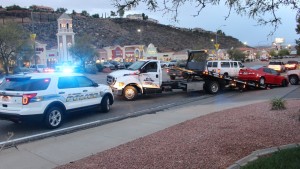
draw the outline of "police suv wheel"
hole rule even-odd
[[[44,119],[44,123],[46,127],[52,129],[57,128],[62,124],[63,120],[63,111],[58,107],[54,107],[50,108],[46,111]]]
[[[104,112],[109,112],[110,110],[110,105],[111,107],[109,98],[107,95],[103,97],[101,103],[100,107],[101,105],[101,110]]]

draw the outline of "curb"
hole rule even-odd
[[[244,166],[250,162],[251,162],[261,157],[262,156],[274,153],[275,152],[287,149],[295,148],[300,147],[300,143],[294,143],[290,144],[284,145],[281,146],[268,148],[254,151],[249,155],[235,162],[235,163],[225,169],[239,169],[243,166]]]

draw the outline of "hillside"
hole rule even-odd
[[[124,46],[125,45],[134,45],[139,44],[148,45],[152,43],[157,47],[159,52],[178,51],[185,49],[210,49],[214,48],[213,42],[211,42],[211,39],[215,39],[215,33],[193,31],[189,30],[184,30],[160,24],[144,21],[121,18],[116,19],[100,18],[73,17],[73,30],[76,34],[75,36],[86,33],[91,35],[93,43],[97,48],[116,45]],[[23,23],[25,29],[32,31],[37,34],[37,40],[48,44],[48,48],[56,47],[57,43],[56,35],[57,31],[57,21],[52,21],[50,22],[35,22],[34,24],[28,23]],[[218,35],[218,40],[221,48],[241,47],[243,44],[237,39],[230,36],[226,36]],[[140,28],[141,32],[136,31]]]

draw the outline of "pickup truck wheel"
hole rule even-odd
[[[64,113],[62,109],[58,107],[55,106],[55,107],[50,108],[45,112],[44,121],[45,126],[50,129],[58,128],[63,122],[64,118]]]
[[[284,87],[287,87],[288,85],[288,81],[284,79],[283,81],[282,79],[282,85],[280,86]]]
[[[216,81],[211,81],[211,83],[210,81],[206,87],[206,90],[211,94],[217,94],[219,92],[220,88],[219,83]]]
[[[111,107],[109,97],[107,95],[103,97],[100,105],[102,111],[105,112],[105,113],[110,111],[110,105]]]
[[[293,75],[289,77],[289,80],[292,85],[297,85],[299,82],[299,78],[295,75]]]
[[[137,91],[135,87],[131,86],[126,86],[128,87],[125,87],[124,91],[123,96],[125,99],[126,100],[131,101],[136,99],[137,95]]]

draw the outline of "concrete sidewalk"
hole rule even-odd
[[[153,114],[149,114],[116,122],[93,128],[84,130],[69,134],[58,136],[19,145],[15,148],[4,149],[0,154],[1,169],[42,169],[40,168],[46,169],[51,168],[72,162],[97,153],[117,146],[139,138],[156,132],[185,121],[217,111],[246,105],[263,101],[264,100],[257,100],[253,101],[249,101],[236,103],[237,102],[218,104],[213,107],[209,104],[195,105],[186,105],[170,109]]]

